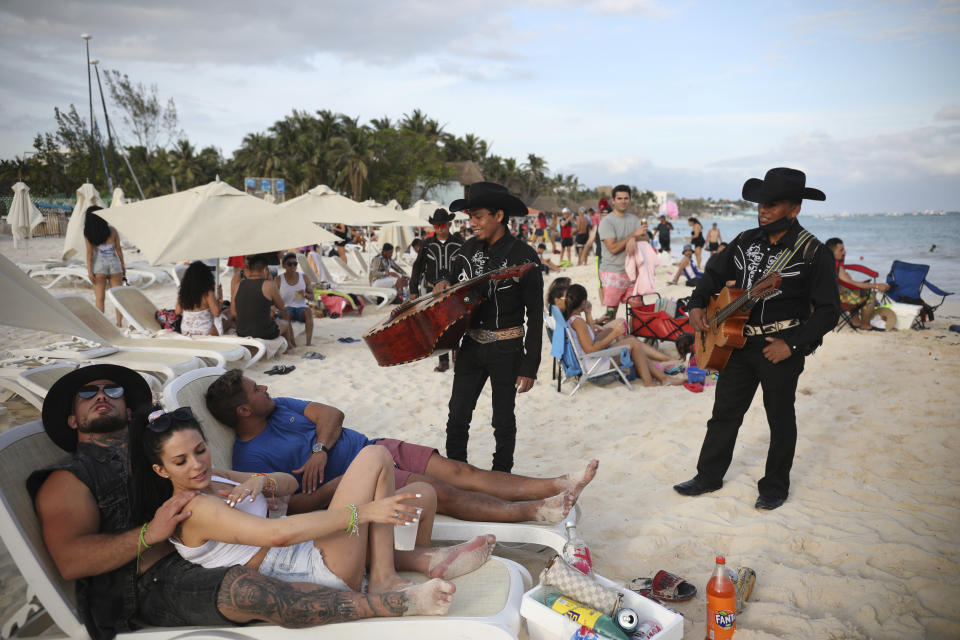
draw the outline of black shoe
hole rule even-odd
[[[767,497],[760,495],[757,499],[755,506],[756,509],[765,510],[772,510],[776,509],[785,503],[786,498],[781,498]]]
[[[690,480],[673,486],[674,490],[682,495],[689,496],[695,496],[710,492],[716,491],[722,487],[722,483],[714,485],[706,485],[696,478]]]

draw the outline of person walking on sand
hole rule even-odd
[[[654,232],[660,243],[660,251],[669,254],[671,249],[671,232],[674,228],[672,224],[667,219],[665,215],[659,215],[659,222]]]
[[[626,273],[626,243],[641,240],[648,240],[646,225],[635,215],[627,211],[631,202],[631,189],[626,185],[619,185],[613,188],[613,211],[600,222],[597,235],[601,242],[601,250],[599,266],[599,273],[603,296],[603,303],[607,308],[607,316],[611,318],[616,316],[620,303],[625,301],[632,293],[634,283]]]
[[[721,233],[718,228],[717,223],[713,222],[711,228],[707,233],[706,239],[707,245],[707,250],[712,254],[717,252],[722,241]]]
[[[837,325],[840,306],[832,253],[796,221],[803,199],[825,201],[824,192],[805,186],[806,174],[792,168],[769,169],[763,180],[751,178],[742,186],[743,199],[758,203],[758,227],[740,233],[707,269],[688,304],[691,327],[696,331],[711,331],[704,312],[709,299],[731,280],[736,288],[749,289],[771,271],[781,272],[782,282],[777,293],[753,306],[745,330],[746,346],[733,352],[717,383],[714,406],[700,453],[695,477],[673,487],[681,495],[694,496],[720,489],[733,455],[738,432],[758,386],[762,386],[764,404],[771,434],[764,477],[758,482],[759,496],[754,507],[768,511],[780,507],[788,497],[797,433],[794,404],[798,380],[804,368],[804,360],[821,342],[823,336]]]

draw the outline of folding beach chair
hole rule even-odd
[[[685,316],[672,317],[667,311],[657,310],[660,305],[660,295],[654,292],[657,301],[653,303],[646,303],[644,295],[632,296],[627,299],[626,306],[628,329],[632,335],[645,340],[654,346],[660,341],[675,342],[681,335],[694,333],[689,324],[689,318]]]
[[[946,297],[954,294],[942,290],[926,280],[930,267],[926,265],[910,263],[894,260],[887,278],[887,282],[890,286],[887,296],[894,301],[910,304],[923,305],[923,310],[914,322],[913,328],[924,328],[926,320],[933,320],[934,311],[942,305]],[[931,305],[922,299],[921,293],[924,286],[934,294],[941,297],[939,303]]]
[[[380,618],[326,625],[305,629],[285,628],[269,624],[232,625],[227,623],[214,627],[149,627],[118,635],[116,640],[176,640],[186,638],[230,638],[234,640],[302,640],[305,636],[317,640],[352,640],[356,638],[388,638],[400,640],[421,640],[425,638],[463,638],[471,640],[503,640],[517,637],[521,623],[519,608],[523,593],[533,583],[526,569],[511,560],[492,557],[481,569],[452,580],[456,587],[454,603],[446,616],[420,616],[397,618]],[[26,487],[26,479],[32,471],[48,465],[66,456],[47,436],[40,421],[16,427],[0,435],[0,509],[0,537],[28,585],[26,602],[8,621],[2,621],[2,637],[8,638],[29,627],[28,635],[51,639],[90,640],[77,610],[74,583],[63,579],[44,544],[39,520]],[[423,576],[404,572],[402,576],[415,581],[424,580]]]
[[[857,304],[841,303],[840,312],[840,318],[835,329],[838,333],[845,325],[855,331],[861,330],[854,322],[853,319],[867,305],[867,299]],[[849,271],[855,271],[863,274],[874,280],[879,276],[879,273],[863,265],[855,264],[842,264],[843,268]],[[856,291],[860,289],[851,286],[838,279],[838,286],[844,289]],[[881,301],[886,299],[886,295],[884,295]]]
[[[435,518],[432,536],[433,540],[452,541],[468,540],[478,535],[494,534],[499,542],[527,543],[550,547],[560,553],[567,540],[566,524],[578,524],[581,512],[577,504],[564,521],[557,523],[535,522],[511,523],[465,521],[438,514]],[[215,467],[232,468],[232,455],[235,433],[213,417],[206,408],[205,395],[207,389],[225,370],[218,368],[207,368],[193,371],[179,377],[164,388],[162,404],[169,410],[182,406],[189,406],[202,426],[210,447]]]
[[[619,367],[619,359],[625,347],[610,347],[590,353],[584,353],[578,339],[558,308],[554,306],[551,311],[555,324],[551,346],[551,355],[559,361],[563,375],[557,377],[557,392],[561,390],[562,384],[572,379],[576,379],[576,384],[569,395],[573,396],[586,381],[595,381],[615,375],[631,390],[632,386],[624,371]]]

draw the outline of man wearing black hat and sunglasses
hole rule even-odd
[[[93,640],[105,640],[142,626],[213,626],[262,620],[289,627],[303,627],[368,617],[403,615],[410,605],[404,592],[364,594],[334,590],[320,585],[281,582],[242,565],[208,570],[181,558],[167,541],[180,523],[191,515],[183,508],[196,495],[189,491],[172,496],[147,523],[133,521],[127,451],[127,429],[133,408],[149,405],[152,393],[143,378],[133,370],[113,365],[92,365],[70,372],[53,385],[44,400],[42,415],[45,431],[69,456],[46,468],[31,473],[26,485],[34,501],[45,543],[64,580],[76,580],[76,598],[81,618]]]
[[[771,433],[764,477],[758,482],[759,496],[754,507],[765,510],[776,509],[786,501],[796,442],[795,394],[805,355],[809,355],[838,321],[840,304],[832,254],[796,221],[803,199],[825,201],[824,192],[805,186],[805,173],[794,169],[776,168],[767,172],[763,180],[752,178],[745,182],[741,193],[745,200],[758,203],[759,228],[743,232],[710,262],[689,301],[691,327],[696,331],[709,331],[705,310],[709,299],[731,280],[735,288],[747,290],[773,270],[781,273],[782,282],[776,294],[753,305],[743,333],[747,340],[744,347],[733,352],[717,383],[714,406],[693,479],[673,486],[679,494],[693,496],[719,489],[731,461],[738,431],[759,384],[763,391],[763,401]]]
[[[464,240],[458,233],[451,233],[449,224],[456,217],[442,208],[437,208],[428,220],[434,229],[434,234],[423,242],[412,269],[410,285],[411,300],[419,297],[421,278],[424,282],[428,291],[440,291],[450,286],[451,263],[462,247]],[[439,363],[435,371],[444,372],[449,369],[449,353],[444,353],[439,358]]]
[[[448,458],[466,462],[470,423],[477,400],[489,377],[493,409],[492,422],[496,443],[492,467],[494,471],[511,472],[516,436],[515,401],[517,392],[524,393],[533,387],[540,361],[543,306],[543,280],[539,269],[531,269],[522,278],[488,282],[482,303],[472,317],[470,327],[462,341],[455,366],[447,426],[446,453]],[[466,198],[453,201],[450,211],[468,211],[474,235],[464,245],[453,261],[452,276],[460,282],[503,267],[539,262],[536,252],[527,244],[518,240],[509,232],[508,220],[511,215],[525,216],[528,210],[522,201],[501,185],[489,182],[478,182],[469,186]],[[523,327],[526,312],[526,333]]]

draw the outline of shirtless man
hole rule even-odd
[[[578,257],[578,265],[585,265],[587,260],[587,243],[589,235],[590,226],[590,222],[586,215],[586,208],[580,207],[576,217],[575,243],[575,247]]]

